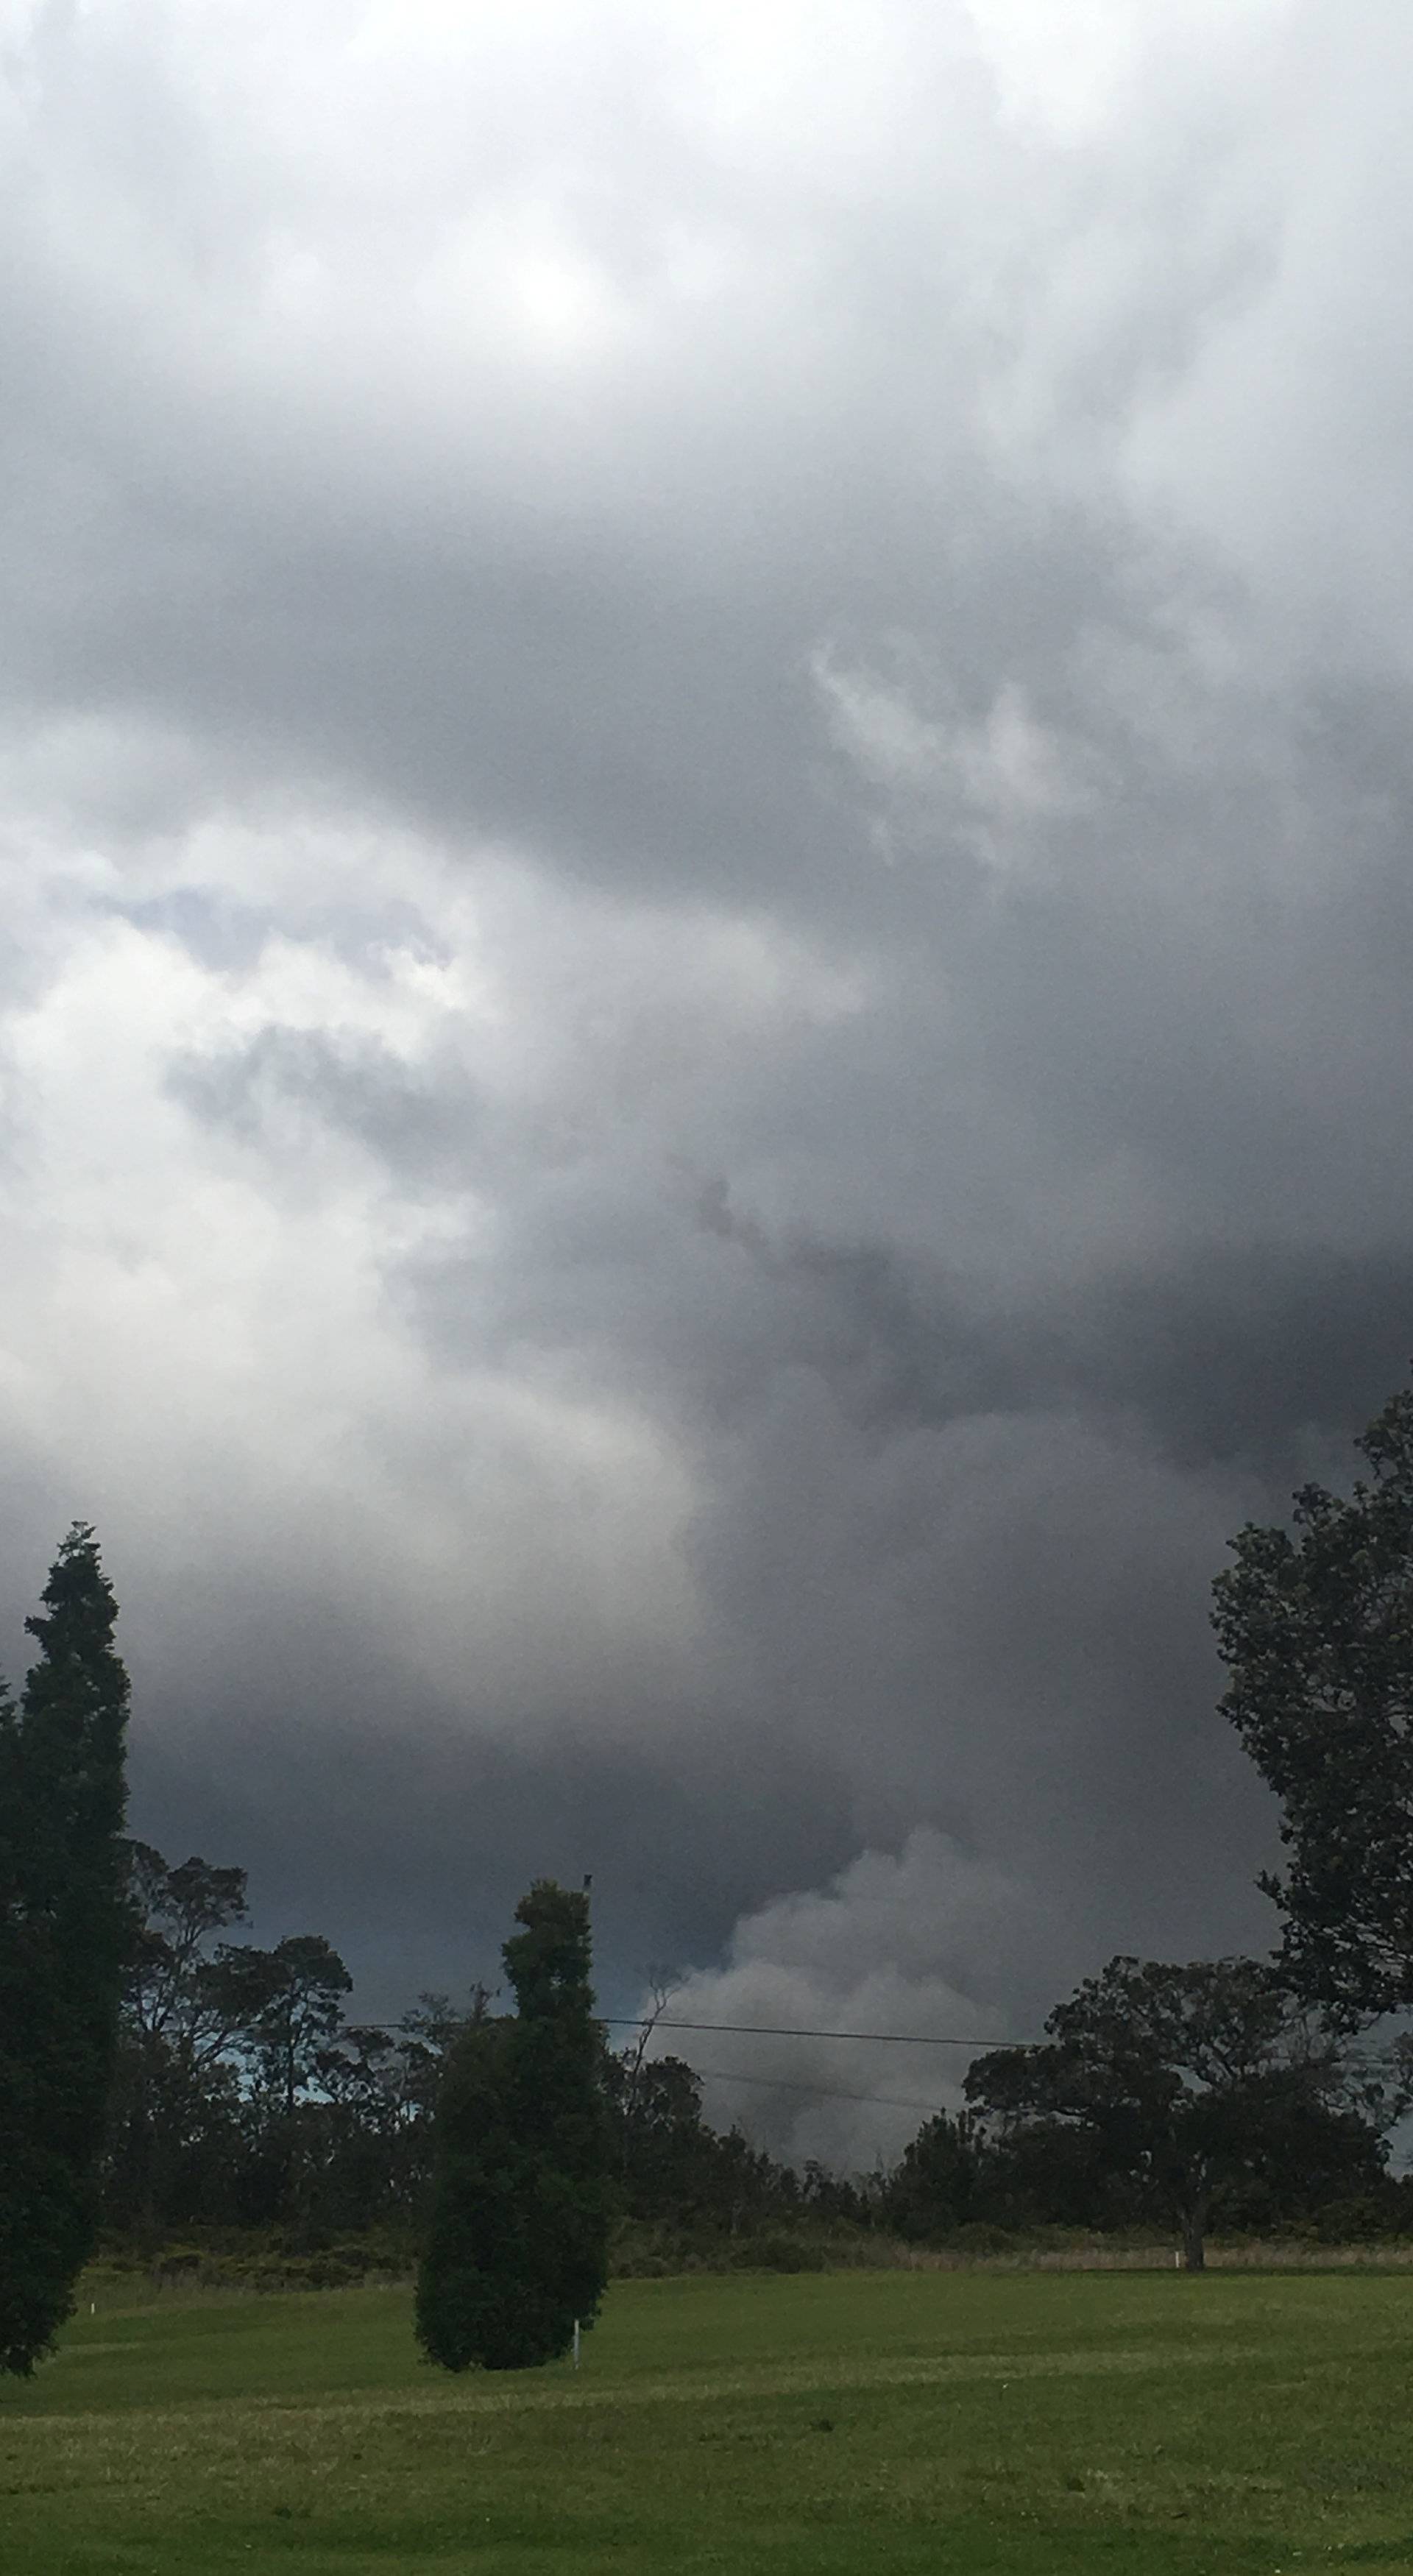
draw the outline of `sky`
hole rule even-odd
[[[1114,1951],[1178,1958],[1270,1944],[1274,1813],[1218,1712],[1208,1593],[1229,1536],[1311,1474],[1333,1479],[1413,1351],[1412,362],[1406,319],[1413,194],[1404,130],[1413,23],[1402,0],[678,0],[303,0],[0,0],[0,1460],[0,1595],[9,1672],[58,1536],[76,1514],[98,1526],[134,1681],[133,1827],[168,1853],[247,1865],[258,1933],[326,1932],[373,2015],[488,1973],[528,1880],[593,1874],[601,2000],[625,2014],[660,1973],[695,2020],[1016,2038]],[[711,2109],[789,2152],[852,2165],[895,2152],[965,2063],[955,2050],[693,2038]]]

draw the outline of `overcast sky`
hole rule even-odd
[[[1332,1475],[1413,1350],[1413,727],[1413,184],[1406,144],[1413,15],[1396,0],[399,0],[0,0],[0,704],[3,1591],[10,1649],[70,1516],[98,1524],[135,1684],[133,1825],[169,1854],[248,1864],[261,1935],[317,1928],[346,1951],[369,2013],[488,1971],[527,1879],[594,1871],[603,2000],[629,2011],[652,1964],[683,1970],[695,2017],[1016,2036],[1115,1949],[1179,1957],[1269,1941],[1270,1809],[1220,1719],[1206,1604],[1227,1536],[1310,1472]],[[931,2101],[946,2053],[698,2042],[700,2064]],[[850,2160],[902,2142],[917,2114],[753,2086],[711,2092],[796,2150]]]

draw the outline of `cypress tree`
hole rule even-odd
[[[521,1930],[502,1951],[517,2007],[515,2017],[469,2026],[450,2053],[439,2103],[433,2211],[417,2287],[417,2336],[430,2357],[448,2369],[529,2367],[559,2357],[570,2349],[575,2322],[593,2322],[607,2278],[608,2143],[591,1985],[588,1899],[540,1880],[516,1908]]]
[[[518,2362],[514,2306],[521,2231],[517,2207],[518,2161],[508,2116],[504,2040],[507,2024],[495,2019],[463,2029],[448,2054],[438,2093],[432,2211],[416,2287],[416,2332],[427,2356],[448,2370],[459,2371],[476,2364],[513,2367]]]
[[[121,1981],[132,1927],[126,1899],[124,1740],[129,1698],[128,1677],[112,1643],[117,1608],[91,1528],[76,1522],[61,1546],[43,1597],[46,1612],[25,1621],[40,1647],[17,1713],[6,1697],[0,1712],[0,2370],[28,2375],[71,2309],[73,2282],[93,2247],[94,2175],[115,2061]]]

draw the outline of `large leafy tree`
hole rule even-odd
[[[213,1865],[195,1855],[173,1867],[150,1844],[130,1842],[130,1895],[138,1927],[132,1948],[124,1994],[125,2012],[132,2027],[145,2039],[164,2043],[185,2061],[197,2066],[221,2054],[236,2024],[225,1964],[231,1945],[212,1946],[217,1934],[247,1920],[247,1873],[240,1867]]]
[[[129,1889],[135,1924],[123,1999],[122,2034],[109,2143],[106,2206],[122,2222],[154,2233],[164,2220],[185,2223],[223,2192],[227,2210],[280,2212],[305,2161],[297,2116],[308,2089],[318,2085],[342,2031],[342,2000],[353,1982],[337,1952],[319,1935],[292,1935],[270,1950],[216,1936],[246,1920],[246,1873],[192,1857],[172,1868],[149,1844],[130,1844]]]
[[[1214,2201],[1238,2186],[1262,2185],[1271,2206],[1310,2191],[1318,2174],[1328,2194],[1367,2191],[1382,2174],[1381,2133],[1406,2106],[1401,2067],[1356,2073],[1328,2032],[1309,2021],[1270,1964],[1241,1958],[1176,1965],[1118,1957],[1048,2016],[1049,2044],[988,2053],[973,2062],[964,2083],[968,2099],[1002,2140],[1079,2136],[1097,2177],[1128,2196],[1134,2212],[1162,2218],[1179,2232],[1188,2268],[1201,2268]]]
[[[129,1847],[129,1897],[135,1923],[123,1993],[120,2040],[104,2175],[104,2219],[152,2236],[204,2214],[206,2201],[219,2197],[238,2132],[238,2086],[228,2052],[242,2020],[242,1981],[229,1964],[243,1953],[216,1936],[246,1919],[246,1872],[214,1865],[194,1856],[172,1867],[153,1846],[135,1840]]]
[[[116,2053],[120,1994],[133,1925],[126,1900],[128,1853],[123,1838],[128,1677],[112,1643],[118,1609],[91,1528],[76,1522],[62,1544],[43,1596],[44,1611],[25,1622],[40,1647],[17,1711],[6,1701],[0,1712],[0,2368],[28,2374],[70,2309],[74,2279],[92,2247],[96,2171]]]
[[[608,2158],[600,2035],[594,2023],[588,1898],[540,1880],[517,1907],[518,1930],[502,1952],[517,2008],[513,2016],[470,2026],[451,2051],[439,2104],[437,2165],[432,2216],[417,2287],[417,2332],[429,2357],[450,2369],[528,2367],[559,2357],[571,2344],[575,2321],[593,2321],[607,2278]]]
[[[292,2123],[302,2092],[318,2078],[321,2057],[342,2031],[343,1999],[354,1983],[344,1962],[322,1935],[290,1935],[269,1951],[232,1951],[229,1967],[244,1978],[243,2021],[246,2041],[258,2070],[260,2088],[277,2117]]]
[[[1282,1912],[1286,1971],[1301,1990],[1352,2022],[1413,2003],[1413,1390],[1395,1396],[1356,1443],[1371,1471],[1340,1498],[1313,1482],[1295,1494],[1291,1527],[1248,1525],[1233,1542],[1234,1563],[1215,1581],[1214,1625],[1230,1678],[1223,1705],[1249,1754],[1281,1802],[1288,1866],[1261,1881]]]
[[[102,2178],[104,2220],[110,2226],[154,2240],[203,2222],[275,2224],[298,2235],[408,2220],[424,2206],[429,2181],[433,2107],[447,2050],[467,2019],[483,2013],[489,1998],[479,1989],[465,2009],[440,1996],[423,1996],[397,2029],[344,2024],[349,1975],[336,1950],[317,1934],[293,1934],[270,1950],[225,1935],[246,1921],[246,1872],[193,1857],[172,1866],[148,1843],[128,1845],[133,1935],[124,1990],[120,2047]]]
[[[329,2142],[323,2067],[338,2055],[343,2029],[343,1998],[353,1984],[342,1958],[321,1935],[290,1935],[270,1950],[231,1948],[227,1967],[240,2004],[239,2046],[246,2082],[245,2113],[250,2145],[242,2178],[243,2215],[258,2222],[280,2217],[301,2226],[312,2222]]]

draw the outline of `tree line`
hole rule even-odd
[[[234,1936],[248,1920],[245,1871],[192,1858],[172,1867],[149,1844],[129,1845],[133,1930],[97,2184],[99,2221],[112,2236],[157,2247],[211,2228],[277,2229],[292,2246],[417,2228],[427,2208],[436,2154],[436,2115],[450,2056],[499,2045],[498,1996],[481,1983],[461,1998],[425,1992],[395,2025],[361,2023],[346,2012],[353,1979],[325,1936],[300,1933],[267,1950]],[[606,2122],[606,2163],[616,2215],[651,2225],[678,2223],[726,2233],[807,2207],[832,2215],[859,2215],[863,2195],[813,2169],[803,2177],[750,2144],[738,2128],[722,2135],[703,2116],[701,2078],[679,2058],[651,2056],[640,2042],[618,2053],[594,2024],[595,2074]],[[510,1943],[507,1970],[511,1989],[521,1955]]]
[[[1336,2202],[1392,2223],[1405,2214],[1388,2172],[1389,2134],[1410,2103],[1408,2046],[1352,2047],[1291,1990],[1279,1966],[1241,1959],[1176,1966],[1118,1958],[1051,2015],[1046,2045],[985,2053],[965,2078],[966,2111],[927,2120],[895,2170],[850,2179],[788,2165],[704,2119],[701,2078],[681,2058],[596,2041],[613,2209],[621,2219],[706,2240],[817,2218],[937,2237],[966,2226],[1175,2227],[1194,2262],[1210,2222],[1252,2230],[1301,2223]],[[156,2246],[210,2228],[276,2229],[291,2246],[417,2228],[427,2204],[436,2149],[436,2113],[449,2051],[471,2032],[489,2049],[504,2026],[484,1985],[459,2001],[428,1993],[393,2027],[348,2019],[349,1971],[325,1937],[304,1933],[264,1950],[230,1936],[246,1919],[245,1872],[192,1859],[172,1868],[149,1845],[132,1845],[131,1882],[136,1920],[99,2181],[102,2221],[115,2236]]]
[[[1357,1443],[1366,1468],[1343,1497],[1309,1484],[1295,1496],[1289,1526],[1245,1528],[1214,1591],[1225,1712],[1280,1802],[1287,1866],[1262,1880],[1281,1917],[1276,1957],[1176,1964],[1117,1958],[1051,2013],[1042,2045],[982,2053],[965,2077],[965,2108],[927,2120],[894,2171],[859,2179],[788,2167],[703,2119],[700,2081],[688,2065],[639,2045],[615,2054],[592,2017],[586,1904],[544,1883],[528,1895],[504,1955],[516,2011],[498,2015],[484,1987],[458,2000],[427,1994],[391,2029],[348,2018],[349,1970],[325,1936],[303,1932],[266,1949],[237,1936],[247,1921],[245,1872],[193,1858],[176,1865],[125,1835],[123,1752],[129,1683],[113,1643],[117,1608],[89,1526],[73,1525],[28,1628],[39,1650],[18,1702],[0,1692],[0,2369],[25,2370],[49,2344],[99,2227],[147,2244],[200,2228],[277,2229],[310,2245],[382,2228],[415,2233],[462,2286],[440,2311],[425,2269],[418,2316],[439,2358],[490,2358],[500,2331],[486,2248],[519,2243],[520,2304],[552,2347],[576,2298],[590,2313],[608,2220],[726,2235],[809,2219],[927,2236],[978,2225],[1171,2225],[1196,2266],[1210,2225],[1280,2226],[1338,2204],[1401,2217],[1408,2187],[1390,2176],[1389,2136],[1413,2103],[1408,2043],[1369,2047],[1370,2026],[1413,2005],[1413,1391],[1396,1395]],[[560,2251],[536,2290],[534,2249],[553,2206]]]

